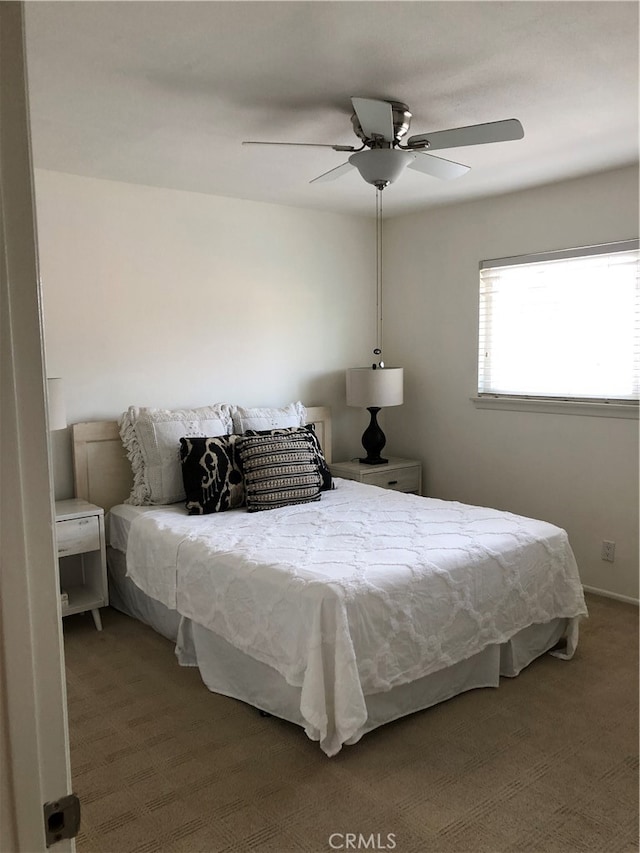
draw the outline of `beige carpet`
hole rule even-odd
[[[515,679],[503,680],[500,689],[477,690],[374,731],[330,760],[295,725],[262,716],[242,703],[210,693],[202,684],[197,670],[178,666],[170,643],[144,626],[110,609],[103,610],[104,631],[96,633],[90,615],[68,617],[65,632],[73,783],[82,805],[82,829],[77,841],[79,853],[138,853],[278,851],[393,850],[399,853],[542,851],[638,851],[638,611],[636,607],[592,596],[588,600],[591,618],[583,623],[577,656],[569,663],[545,656]]]

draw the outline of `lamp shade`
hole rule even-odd
[[[60,378],[47,379],[47,395],[48,423],[49,431],[66,429],[67,425],[66,410],[63,389],[63,380]]]
[[[377,368],[365,367],[363,368],[351,368],[346,370],[346,384],[347,404],[351,406],[368,408],[373,407],[381,408],[403,404],[403,368]]]

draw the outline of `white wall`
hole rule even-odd
[[[450,206],[391,220],[385,225],[385,328],[387,361],[405,366],[405,405],[387,412],[389,451],[419,457],[425,463],[425,494],[476,504],[493,506],[547,520],[567,529],[585,585],[638,599],[638,421],[586,416],[477,410],[469,399],[477,390],[478,265],[481,260],[638,237],[638,168],[629,168],[495,198]],[[601,540],[616,541],[616,561],[612,564],[600,560]]]
[[[37,171],[36,186],[48,374],[65,378],[69,422],[115,417],[130,404],[173,407],[225,400],[245,405],[280,404],[300,398],[308,405],[329,404],[334,412],[334,459],[356,455],[367,414],[344,406],[344,367],[368,363],[375,326],[374,224],[371,220]],[[385,226],[385,355],[387,363],[405,366],[405,405],[382,413],[390,454],[419,457],[425,464],[425,494],[506,509],[548,520],[567,528],[586,585],[638,598],[638,421],[566,415],[477,410],[469,400],[476,388],[478,262],[483,259],[638,237],[638,169],[625,170],[389,220]],[[68,434],[55,433],[56,496],[73,494]],[[600,560],[601,539],[616,541],[616,563]]]
[[[375,223],[368,219],[119,183],[38,170],[35,177],[44,312],[47,373],[64,379],[68,422],[115,418],[131,404],[175,408],[225,401],[242,405],[280,405],[300,398],[306,405],[331,405],[334,416],[334,452],[337,458],[348,454],[347,441],[362,412],[345,409],[344,368],[366,362],[375,330]],[[67,497],[73,493],[69,435],[54,432],[56,497]]]

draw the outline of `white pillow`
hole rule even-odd
[[[131,406],[120,418],[119,423],[122,442],[132,466],[134,480],[131,495],[124,503],[138,505],[170,504],[186,499],[183,483],[180,456],[180,437],[201,436],[212,437],[232,433],[231,408],[226,403],[193,409],[171,410]]]
[[[248,430],[267,430],[306,426],[306,408],[299,401],[280,408],[267,407],[247,408],[234,406],[231,411],[233,423],[234,433],[242,434]]]

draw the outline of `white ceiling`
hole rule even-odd
[[[345,161],[349,156],[329,149],[241,146],[248,139],[359,145],[351,129],[351,95],[403,101],[414,114],[410,134],[518,117],[526,130],[524,140],[441,151],[437,155],[471,165],[472,172],[448,183],[408,170],[384,192],[385,215],[411,212],[434,205],[499,193],[634,163],[638,161],[638,4],[634,2],[465,2],[425,0],[250,2],[30,2],[25,5],[34,159],[36,167],[96,177],[311,208],[374,215],[376,191],[354,171],[332,183],[308,184],[311,179]]]

